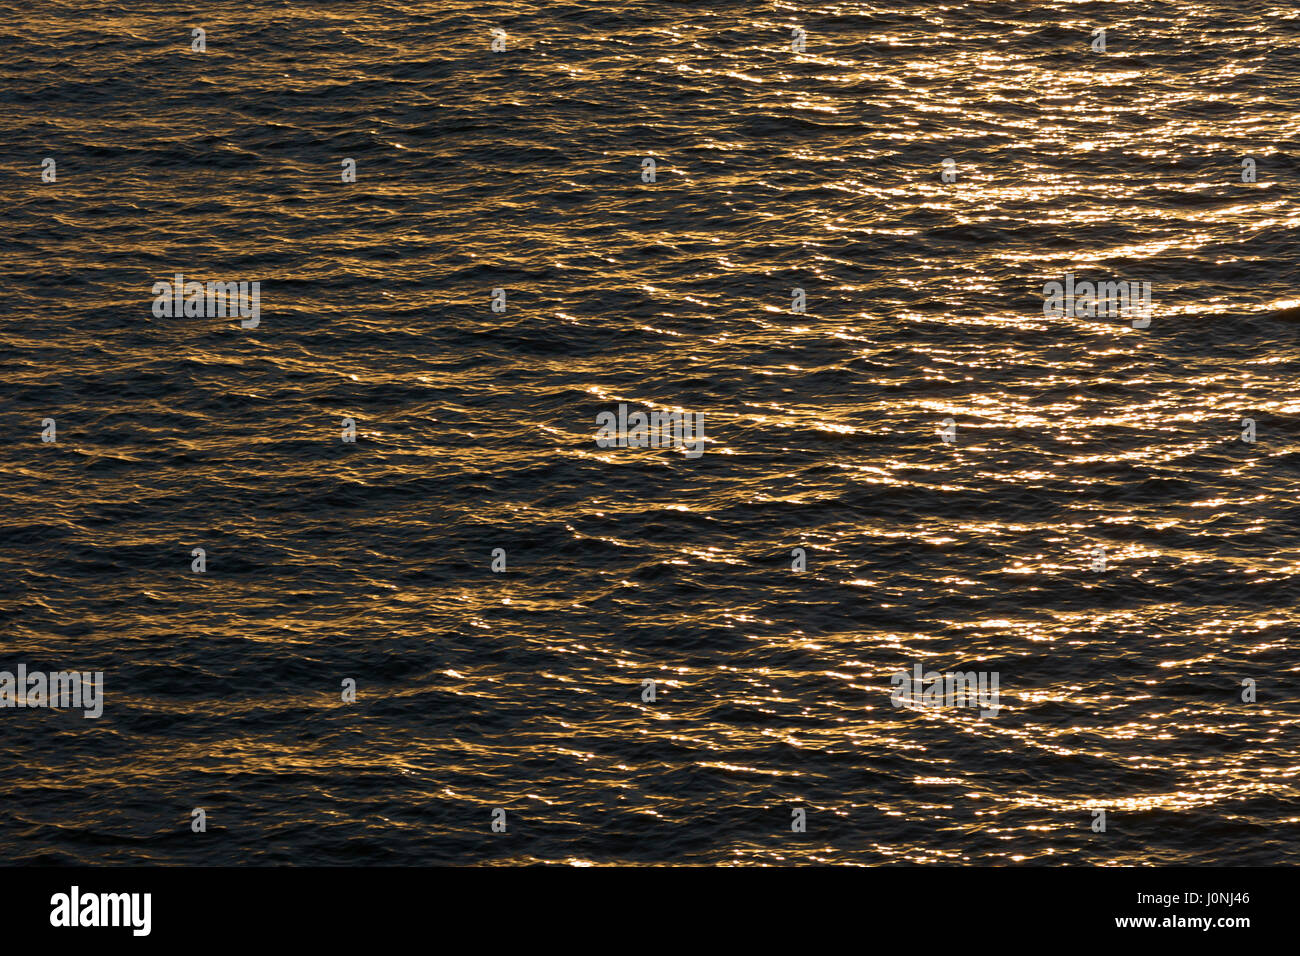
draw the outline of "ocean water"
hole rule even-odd
[[[1286,311],[1300,300],[1300,7],[1279,2],[632,3],[256,2],[180,10],[166,4],[0,4],[0,669],[103,671],[103,716],[50,708],[0,708],[0,859],[7,863],[312,864],[1297,864],[1300,856],[1300,325]],[[704,413],[705,451],[598,447],[595,416],[618,407]],[[1151,283],[1152,320],[1044,315],[1044,283],[1065,277]],[[261,282],[260,322],[153,314],[153,284],[185,279]],[[915,668],[998,674],[1001,709],[894,707],[891,676]]]

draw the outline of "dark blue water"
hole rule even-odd
[[[1297,202],[1300,10],[1281,2],[629,3],[263,3],[0,7],[0,669],[103,671],[103,716],[56,708],[0,708],[0,852],[16,863],[854,863],[1275,864],[1300,862],[1300,342]],[[618,407],[704,413],[705,451],[597,447],[595,416]],[[260,320],[154,315],[152,286],[178,273],[200,281],[260,281]],[[1152,319],[1044,315],[1044,284],[1065,277],[1152,283]],[[1000,709],[894,707],[891,675],[914,668],[999,675]]]

